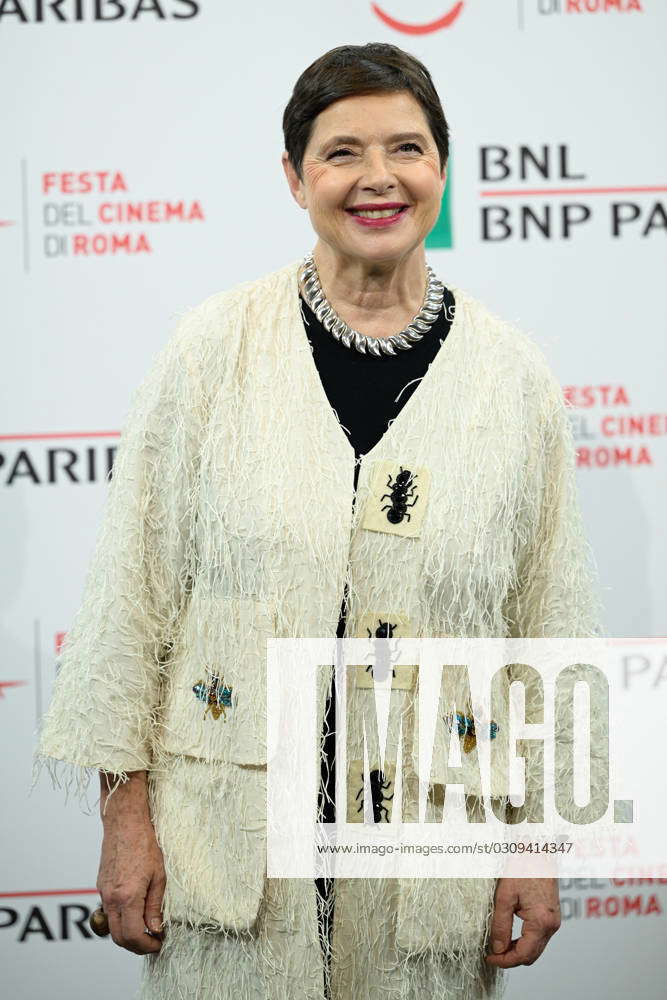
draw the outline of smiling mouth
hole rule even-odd
[[[349,214],[371,219],[380,218],[389,218],[400,214],[407,210],[409,206],[405,205],[397,209],[371,210],[365,210],[345,209]]]

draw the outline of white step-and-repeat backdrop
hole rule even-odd
[[[667,4],[661,0],[405,0],[225,4],[214,0],[0,0],[0,70],[4,92],[0,168],[0,258],[2,265],[3,417],[0,435],[3,552],[0,708],[3,820],[0,836],[0,937],[3,995],[13,998],[129,997],[137,983],[141,959],[90,935],[85,918],[94,906],[100,830],[94,807],[88,817],[43,778],[28,798],[34,731],[50,694],[60,644],[77,607],[100,518],[109,470],[131,394],[182,312],[212,293],[267,272],[312,249],[315,238],[306,216],[291,199],[280,164],[282,112],[298,74],[325,50],[342,43],[390,41],[421,57],[433,74],[453,133],[450,172],[441,218],[428,243],[428,258],[443,281],[465,288],[535,336],[544,348],[573,407],[582,503],[605,589],[608,635],[653,637],[667,634],[667,551],[664,522],[667,416],[665,398],[665,236],[667,228],[664,109]],[[667,877],[631,880],[581,880],[561,885],[564,925],[536,965],[512,972],[507,995],[514,1000],[593,996],[657,998],[667,978]],[[646,660],[627,678],[654,699],[667,677],[646,643]]]

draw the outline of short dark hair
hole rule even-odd
[[[370,42],[364,45],[344,45],[331,49],[306,68],[297,80],[283,115],[283,128],[285,148],[298,177],[302,180],[302,160],[317,116],[335,101],[346,97],[379,92],[409,91],[422,107],[439,153],[441,170],[446,166],[449,156],[449,129],[440,100],[429,72],[417,58],[394,45],[386,43]]]

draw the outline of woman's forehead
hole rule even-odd
[[[376,94],[359,95],[343,98],[331,104],[314,119],[309,144],[327,142],[338,136],[351,140],[354,136],[361,140],[372,138],[387,140],[405,133],[419,133],[428,138],[430,131],[420,103],[407,91]]]

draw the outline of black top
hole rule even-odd
[[[359,457],[368,453],[383,436],[391,420],[395,419],[416,388],[447,337],[454,317],[455,301],[452,292],[445,287],[442,306],[438,317],[424,337],[406,351],[380,357],[363,354],[340,343],[321,323],[300,294],[302,316],[316,366],[327,396],[350,440],[357,458],[354,474],[355,496],[359,470]],[[344,636],[347,599],[347,590],[343,598],[337,634],[339,638]]]
[[[319,374],[328,398],[348,436],[357,456],[364,455],[374,447],[387,429],[388,423],[396,417],[416,388],[449,332],[454,314],[455,303],[453,293],[445,289],[442,309],[436,321],[422,339],[406,351],[401,351],[396,355],[377,357],[359,353],[355,348],[347,348],[323,327],[301,295],[300,298],[305,327]]]
[[[447,337],[454,317],[455,301],[452,292],[445,287],[442,307],[438,317],[421,341],[394,356],[368,356],[342,344],[321,324],[301,295],[300,300],[305,329],[324,390],[355,451],[357,461],[354,474],[355,497],[359,470],[359,457],[368,453],[383,436],[391,420],[395,419],[416,388]],[[332,675],[332,683],[325,710],[319,810],[323,822],[332,822],[336,819],[333,804],[335,785],[335,686]],[[317,878],[319,926],[322,940],[331,937],[333,907],[330,880]],[[347,587],[342,602],[337,634],[341,639],[344,635],[348,596]]]

